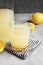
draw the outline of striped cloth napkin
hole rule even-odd
[[[22,59],[25,59],[27,56],[28,54],[30,56],[35,49],[35,48],[39,47],[38,46],[41,42],[38,40],[34,40],[30,39],[28,43],[29,43],[28,47],[24,50],[26,51],[18,52],[14,51],[11,47],[11,46],[10,42],[6,42],[5,50],[9,53],[10,53]]]

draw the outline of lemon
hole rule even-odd
[[[30,18],[30,21],[32,21],[32,23],[37,24],[41,24],[43,21],[43,13],[39,12],[34,13]]]
[[[31,32],[35,29],[35,25],[33,23],[29,23],[27,22],[23,24],[26,26],[30,26],[30,32]]]
[[[33,23],[29,23],[30,27],[30,32],[31,32],[35,29],[35,25]]]
[[[5,46],[4,42],[1,40],[0,41],[0,52],[2,52],[4,50]]]

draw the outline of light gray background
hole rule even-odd
[[[1,54],[0,52],[0,65],[6,65],[4,64],[9,65],[43,65],[43,24],[39,24],[41,25],[35,25],[35,30],[30,34],[30,38],[35,39],[35,40],[39,39],[41,42],[40,46],[30,55],[32,56],[28,56],[25,60],[22,60],[18,58],[17,57],[10,54],[5,51],[4,50]],[[28,19],[29,19],[29,17],[33,14],[15,14],[15,18],[16,22],[20,22],[25,21]]]

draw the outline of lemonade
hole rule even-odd
[[[10,39],[12,47],[22,49],[22,48],[26,48],[28,45],[28,43],[30,35],[30,30],[29,26],[25,26],[21,24],[22,25],[17,24],[19,25],[11,25],[9,33],[10,32],[9,36],[10,34]]]
[[[8,9],[0,9],[0,40],[9,40],[9,23],[13,21],[14,19],[14,14],[12,10]]]

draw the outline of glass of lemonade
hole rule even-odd
[[[13,25],[11,22],[10,27],[9,33],[10,37],[10,41],[13,48],[26,48],[27,45],[28,47],[28,43],[30,36],[30,27],[29,26],[25,26],[22,24],[16,24],[16,26],[13,22]]]

